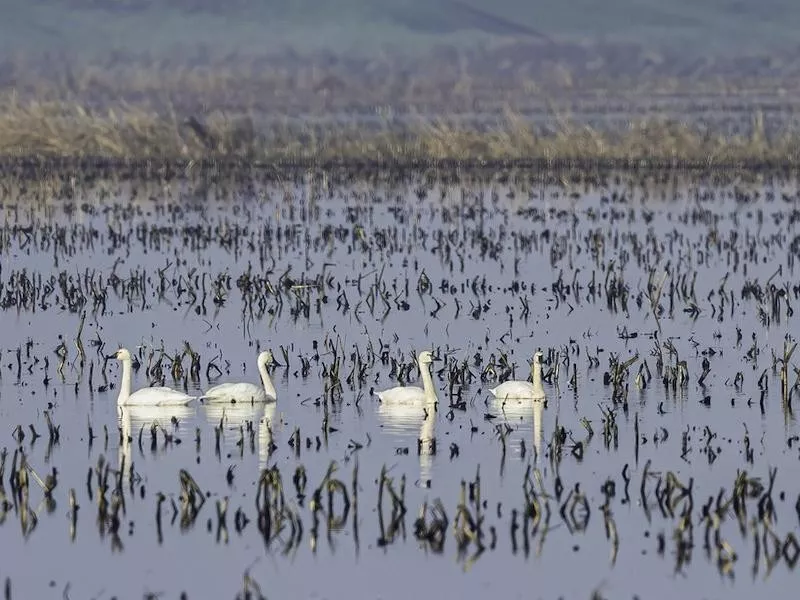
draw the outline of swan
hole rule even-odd
[[[431,352],[427,351],[422,351],[418,357],[418,363],[423,384],[422,388],[415,386],[397,386],[383,391],[375,392],[381,403],[402,404],[413,404],[436,403],[437,397],[429,367],[433,360]]]
[[[209,403],[274,402],[277,398],[276,390],[272,382],[267,369],[273,362],[273,356],[271,351],[267,350],[260,353],[257,360],[258,368],[261,377],[262,387],[251,383],[224,383],[211,387],[200,397],[205,403]]]
[[[113,356],[122,363],[123,373],[117,402],[118,406],[185,406],[197,397],[192,396],[168,387],[146,387],[131,393],[132,361],[130,352],[124,348],[120,348]]]
[[[533,382],[513,380],[502,383],[489,391],[498,399],[528,399],[541,400],[545,398],[545,393],[542,382],[541,365],[541,361],[543,354],[540,350],[534,354],[534,359],[532,369],[532,376]]]

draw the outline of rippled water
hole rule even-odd
[[[315,182],[198,189],[135,183],[45,200],[7,194],[2,231],[1,445],[9,449],[3,479],[8,505],[0,532],[4,555],[0,570],[14,597],[137,597],[150,593],[171,597],[235,597],[247,571],[266,597],[348,597],[407,598],[410,594],[521,597],[676,597],[747,597],[756,590],[781,597],[794,579],[789,559],[765,563],[764,489],[749,500],[744,537],[732,507],[720,511],[721,524],[706,553],[703,504],[729,497],[739,469],[768,484],[770,467],[779,467],[772,498],[778,521],[767,523],[782,547],[797,533],[797,424],[783,396],[772,353],[783,356],[785,336],[795,330],[796,183],[770,181],[757,188],[710,188],[684,182],[642,188],[626,182],[588,189],[490,183],[482,187],[355,184],[346,189]],[[167,384],[197,392],[207,387],[213,358],[227,380],[259,381],[254,359],[261,348],[271,348],[279,364],[272,374],[279,396],[277,406],[138,408],[117,414],[118,363],[102,359],[122,345],[138,352],[142,362],[133,386],[148,385],[145,371],[153,348],[180,354],[186,341],[200,356],[199,380],[189,377],[189,357],[177,383],[164,362]],[[440,409],[426,419],[424,409],[381,407],[372,391],[396,385],[392,364],[399,359],[418,381],[413,355],[432,348]],[[289,525],[267,544],[259,530],[255,498],[262,468],[279,467],[287,503],[304,524],[299,543],[293,545]],[[522,379],[536,348],[545,350],[547,405],[492,400],[502,354]],[[96,475],[89,493],[86,476],[102,456],[114,470],[124,466],[124,510],[117,538],[98,522]],[[343,523],[328,530],[325,493],[315,539],[312,494],[333,461],[348,492],[358,463],[358,498]],[[39,520],[26,528],[10,488],[11,460],[18,446],[41,479],[56,468],[55,506],[46,506],[41,487],[31,480],[29,504]],[[475,540],[460,554],[453,531],[462,485],[480,474],[480,514],[484,552]],[[377,483],[384,464],[398,491],[404,475],[406,515],[393,542],[381,541]],[[421,505],[439,498],[448,516],[446,541],[441,555],[413,536]],[[182,527],[169,499],[179,504],[181,468],[209,495],[193,525]],[[669,471],[692,490],[693,505],[675,495],[672,515],[658,507]],[[624,361],[638,354],[616,397],[604,379],[612,353]],[[663,384],[654,350],[669,340],[679,356],[663,351],[665,374],[685,360],[689,380]],[[526,473],[538,496],[540,525],[523,524]],[[227,532],[218,533],[217,500],[228,497]],[[301,504],[292,479],[301,464],[308,478]],[[648,296],[665,274],[656,323]],[[80,505],[74,539],[70,536],[70,488]],[[60,429],[60,441],[49,448],[45,410]],[[82,370],[75,342],[83,311],[85,360]],[[691,523],[694,535],[690,558],[677,550]],[[336,356],[340,360],[338,389],[326,375]],[[616,410],[616,430],[603,431],[607,410]],[[160,537],[156,519],[159,491],[165,494]],[[472,377],[447,376],[466,360]],[[384,527],[391,522],[391,500],[384,490]],[[249,519],[243,530],[235,528],[237,508]],[[58,348],[63,340],[67,355],[60,374]],[[119,429],[130,435],[131,444],[120,444]],[[608,522],[619,534],[616,554]],[[704,357],[711,371],[700,385]],[[790,388],[798,377],[790,364]]]

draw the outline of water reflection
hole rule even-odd
[[[437,412],[435,403],[412,405],[383,403],[379,405],[378,412],[379,419],[387,432],[402,436],[416,435],[417,439],[416,447],[419,455],[420,471],[420,479],[425,480],[431,478],[433,460],[436,450],[436,443],[435,436]]]
[[[527,430],[528,425],[532,425],[535,456],[535,463],[539,462],[542,455],[543,415],[545,400],[521,399],[503,399],[493,398],[491,401],[494,412],[505,417],[511,426]]]
[[[118,451],[119,469],[123,471],[125,477],[129,476],[132,457],[130,448],[146,438],[148,445],[152,444],[151,430],[154,426],[168,433],[172,432],[176,426],[192,418],[195,413],[195,408],[191,406],[162,406],[129,405],[118,407],[118,420],[122,438]]]
[[[251,450],[258,452],[259,468],[265,468],[270,455],[273,437],[273,430],[277,404],[273,402],[240,402],[238,403],[218,403],[204,404],[201,409],[210,425],[214,427],[222,427],[223,442],[226,448],[239,452],[240,456],[244,455],[245,448],[249,448],[252,440],[256,447]],[[256,434],[251,437],[249,426]]]

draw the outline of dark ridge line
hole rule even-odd
[[[517,35],[530,37],[539,40],[552,43],[553,39],[542,32],[525,25],[511,21],[511,20],[485,11],[473,6],[462,0],[442,0],[443,4],[450,7],[454,12],[459,11],[465,14],[467,17],[472,19],[471,26],[476,29],[481,22],[489,25],[493,25],[500,29],[504,29],[507,31],[496,31],[486,30],[490,33],[502,35]]]
[[[536,40],[552,43],[552,39],[546,35],[528,26],[514,22],[501,16],[492,14],[460,0],[432,0],[426,8],[443,10],[443,14],[423,12],[419,15],[419,10],[414,10],[409,13],[401,7],[389,7],[387,14],[395,21],[413,32],[438,34],[471,30],[503,37],[524,37]]]

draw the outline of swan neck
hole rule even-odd
[[[259,362],[259,370],[264,390],[268,398],[276,399],[277,397],[275,388],[268,373],[267,366],[265,362]]]
[[[127,359],[122,361],[122,375],[119,394],[118,397],[118,405],[125,405],[130,397],[131,391],[132,367],[131,360]]]
[[[429,402],[435,402],[437,398],[430,370],[430,365],[420,365],[420,371],[426,398]]]
[[[542,380],[542,369],[541,364],[537,361],[533,364],[532,377],[532,382],[535,395],[544,395],[544,390]]]

